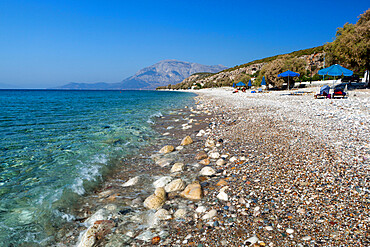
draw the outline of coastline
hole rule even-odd
[[[161,177],[180,178],[188,185],[196,181],[200,184],[204,196],[201,200],[193,201],[179,197],[177,193],[169,193],[161,211],[166,217],[156,214],[157,210],[148,210],[143,208],[143,197],[136,204],[132,204],[137,198],[133,197],[123,216],[118,212],[115,217],[112,209],[110,216],[100,219],[112,232],[97,240],[98,246],[140,246],[154,244],[176,246],[208,246],[215,245],[236,246],[241,244],[258,246],[307,245],[323,244],[330,246],[349,244],[368,245],[367,232],[368,212],[369,158],[369,92],[351,92],[351,96],[344,100],[314,100],[312,94],[292,96],[279,92],[257,94],[243,93],[233,94],[229,91],[221,89],[195,90],[197,104],[182,121],[173,122],[166,138],[156,146],[158,152],[160,145],[172,144],[176,148],[185,136],[189,135],[194,142],[173,153],[158,155],[154,152],[143,156],[152,158],[151,164],[159,170],[155,180]],[[145,230],[135,232],[127,229],[120,229],[120,225],[135,221],[133,212],[137,208],[147,213],[140,220],[148,220]],[[204,150],[211,157],[209,165],[201,165],[195,156]],[[164,156],[172,158],[172,162],[161,169],[155,164],[155,160]],[[171,174],[170,170],[174,162],[182,162],[186,166],[183,172]],[[113,192],[103,186],[104,199],[112,198]],[[213,168],[207,175],[199,175],[199,171],[205,166]],[[154,188],[147,187],[146,197],[153,193]],[[168,122],[157,131],[164,131],[168,126]],[[120,196],[116,195],[114,201],[119,200]],[[189,124],[193,127],[184,130]]]

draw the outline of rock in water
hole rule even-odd
[[[182,163],[175,163],[171,169],[171,173],[180,172],[182,172],[184,169],[184,164]]]
[[[217,172],[211,167],[205,166],[207,167],[203,167],[199,173],[202,176],[211,176],[215,174]]]
[[[153,181],[153,185],[155,188],[164,187],[172,180],[172,177],[168,176],[165,176],[160,178],[154,182]]]
[[[156,164],[162,167],[164,167],[170,165],[173,161],[173,159],[164,157],[156,161]]]
[[[171,218],[171,214],[165,209],[160,209],[155,213],[155,217],[160,220],[166,220]]]
[[[201,187],[199,183],[198,182],[194,182],[194,183],[188,185],[182,193],[180,193],[181,196],[188,199],[193,200],[199,200],[201,199],[203,195]]]
[[[172,152],[175,148],[171,145],[167,145],[163,147],[162,148],[159,152],[159,153],[166,154]]]
[[[135,185],[139,180],[139,176],[135,176],[137,177],[134,177],[130,179],[121,186],[126,187],[127,187]]]
[[[185,184],[181,178],[180,178],[178,179],[177,179],[171,182],[165,186],[165,190],[167,193],[172,192],[181,191],[185,189]]]
[[[193,143],[193,141],[191,137],[190,136],[186,136],[182,141],[180,145],[185,146],[185,145],[189,145],[189,144]]]
[[[144,204],[145,207],[151,209],[157,209],[161,207],[164,203],[166,199],[166,193],[163,187],[160,187],[155,190],[154,194],[145,199]]]
[[[102,239],[105,235],[109,234],[111,230],[114,226],[114,222],[109,220],[98,220],[90,227],[87,230],[82,237],[80,243],[79,241],[78,247],[91,247],[95,245],[98,240]]]

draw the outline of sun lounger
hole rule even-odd
[[[345,98],[347,94],[341,89],[335,89],[333,94],[332,95],[333,100],[335,98]]]
[[[330,100],[331,96],[329,92],[330,91],[330,87],[326,85],[322,86],[320,89],[320,93],[315,95],[314,97],[317,99],[325,98],[329,98]]]

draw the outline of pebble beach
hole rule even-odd
[[[195,104],[170,116],[163,116],[156,129],[163,137],[156,146],[143,153],[140,161],[144,168],[139,173],[125,171],[123,175],[117,174],[91,197],[91,204],[95,205],[94,210],[80,210],[81,226],[62,235],[66,235],[58,246],[68,246],[73,243],[79,246],[228,246],[370,246],[369,220],[370,184],[370,90],[350,91],[348,99],[314,99],[314,94],[318,92],[319,88],[309,88],[299,93],[283,91],[260,93],[232,93],[230,88],[196,90]],[[139,162],[135,159],[122,162]]]

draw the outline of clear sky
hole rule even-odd
[[[210,65],[221,64],[230,67],[257,59],[321,45],[332,41],[335,36],[336,28],[343,26],[346,22],[355,23],[360,15],[370,7],[369,0],[335,1],[291,1],[283,0],[231,1],[173,0],[169,1],[111,0],[47,0],[43,1],[25,0],[0,0],[0,83],[25,88],[43,88],[61,85],[71,82],[118,82],[132,75],[138,70],[164,59],[173,59]]]

